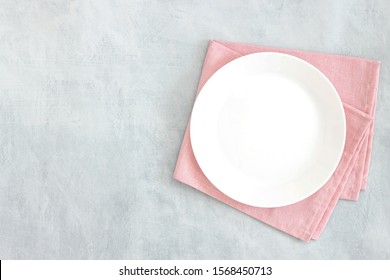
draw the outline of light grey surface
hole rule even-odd
[[[0,0],[0,259],[148,259],[152,258],[205,259],[258,259],[350,259],[390,259],[390,137],[390,80],[389,76],[390,4],[389,0],[331,1],[243,1],[239,0],[199,1],[102,1],[48,1]],[[359,202],[340,202],[323,234],[318,241],[306,244],[259,222],[171,178],[178,152],[191,109],[207,45],[209,39],[216,39],[365,57],[382,61],[372,161],[367,191],[362,194]]]

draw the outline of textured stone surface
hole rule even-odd
[[[158,258],[202,259],[206,258],[239,259],[251,258],[294,259],[390,259],[390,253],[390,96],[389,53],[390,29],[390,3],[386,0],[310,1],[242,1],[238,0],[198,1],[181,0],[173,1],[95,1],[46,1],[0,0],[0,259],[123,259]],[[259,222],[172,179],[172,174],[182,138],[191,110],[205,52],[209,39],[217,39],[365,57],[382,61],[372,161],[367,191],[361,194],[359,202],[340,202],[320,240],[306,244]]]

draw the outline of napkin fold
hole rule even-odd
[[[193,187],[261,221],[302,240],[307,241],[318,238],[324,229],[339,199],[357,200],[361,189],[365,189],[368,175],[371,153],[372,139],[380,63],[376,61],[352,57],[276,48],[219,41],[210,41],[198,87],[197,94],[209,78],[220,68],[227,63],[241,56],[258,52],[277,52],[289,54],[300,58],[312,64],[325,74],[335,87],[340,95],[345,110],[347,130],[345,148],[339,164],[329,181],[318,191],[309,197],[297,203],[288,206],[273,208],[263,208],[250,206],[236,201],[220,192],[206,177],[201,170],[192,151],[188,124],[182,143],[173,177],[177,180]]]

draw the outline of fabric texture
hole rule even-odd
[[[225,64],[241,56],[258,52],[278,52],[292,55],[300,58],[312,64],[325,74],[337,90],[343,103],[346,117],[347,130],[345,147],[339,164],[329,181],[318,191],[309,197],[297,203],[288,206],[273,208],[264,208],[249,206],[234,200],[220,192],[206,177],[201,170],[192,151],[188,125],[185,133],[173,177],[179,181],[195,188],[251,216],[280,230],[305,241],[318,238],[324,229],[339,199],[357,200],[361,190],[366,188],[366,182],[368,175],[371,153],[373,130],[380,63],[376,61],[352,57],[310,52],[218,41],[210,41],[199,83],[197,94],[210,77]]]

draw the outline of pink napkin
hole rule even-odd
[[[323,72],[330,80],[336,88],[343,102],[346,116],[347,131],[345,148],[339,165],[330,180],[318,191],[306,199],[292,205],[275,208],[262,208],[249,206],[238,202],[220,192],[205,176],[198,165],[193,153],[191,145],[188,125],[186,130],[174,173],[174,178],[203,192],[259,220],[289,234],[305,241],[318,238],[325,226],[339,199],[357,200],[361,189],[365,189],[371,154],[372,139],[379,71],[380,62],[352,57],[282,49],[218,41],[210,41],[200,80],[197,94],[211,76],[221,67],[232,60],[247,54],[269,51],[290,54],[309,62]]]

